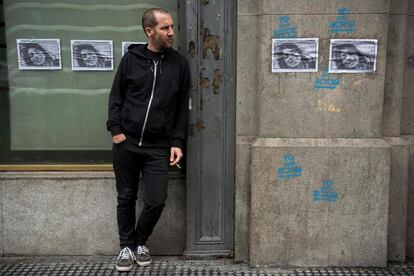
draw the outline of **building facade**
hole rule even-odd
[[[3,256],[22,255],[81,255],[116,254],[118,247],[115,211],[116,197],[111,162],[111,140],[105,128],[108,92],[125,43],[146,41],[139,23],[142,12],[149,7],[160,6],[171,10],[177,24],[175,48],[188,57],[192,72],[189,130],[185,173],[171,170],[167,207],[148,245],[154,254],[195,256],[228,255],[255,265],[339,266],[385,266],[388,261],[404,261],[407,256],[414,256],[411,174],[414,115],[410,104],[413,100],[414,36],[414,4],[407,0],[330,0],[148,1],[130,0],[115,4],[110,0],[82,1],[13,1],[3,0],[3,25],[0,109],[1,119],[0,155],[1,223],[0,248]]]

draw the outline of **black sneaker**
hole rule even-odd
[[[128,272],[132,270],[134,262],[136,259],[135,254],[127,247],[125,247],[125,248],[121,250],[117,259],[116,263],[116,267],[117,271],[124,272]]]
[[[149,249],[144,245],[140,246],[138,246],[137,249],[136,261],[138,265],[142,267],[144,266],[148,266],[152,263],[152,259],[149,253]]]

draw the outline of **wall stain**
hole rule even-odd
[[[353,81],[349,86],[349,90],[354,92],[358,92],[363,91],[363,89],[364,81],[362,80],[355,80],[357,81]]]

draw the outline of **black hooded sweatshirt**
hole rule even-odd
[[[147,44],[134,44],[129,46],[119,65],[109,97],[109,107],[107,129],[111,132],[112,136],[123,133],[129,138],[137,142],[139,147],[183,147],[185,141],[188,122],[188,95],[190,83],[190,71],[188,63],[185,58],[173,49],[169,49],[157,55],[151,54],[147,48]]]

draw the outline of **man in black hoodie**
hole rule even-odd
[[[177,165],[183,155],[182,150],[186,136],[188,109],[188,93],[190,82],[190,74],[187,60],[172,48],[174,32],[172,16],[168,11],[160,8],[154,8],[144,12],[142,19],[142,24],[144,31],[148,38],[148,44],[138,44],[130,46],[120,62],[109,97],[109,110],[107,126],[112,135],[113,145],[113,164],[116,180],[117,194],[117,216],[121,251],[116,262],[116,270],[121,271],[131,271],[135,259],[139,266],[151,265],[151,259],[148,248],[144,245],[152,232],[161,214],[167,197],[167,187],[169,166]],[[135,207],[140,172],[142,174],[144,189],[144,207],[136,224]]]

